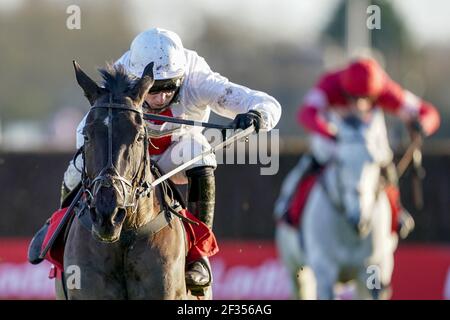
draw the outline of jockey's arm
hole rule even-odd
[[[86,114],[82,119],[78,125],[76,131],[76,147],[77,149],[81,148],[84,144],[84,140],[83,131],[86,121],[86,119],[88,115],[88,113],[86,113]]]
[[[83,161],[81,156],[76,157],[76,164],[73,163],[73,159],[69,161],[69,165],[67,169],[64,174],[64,184],[69,191],[73,190],[78,184],[81,180],[81,174],[77,168],[83,168]],[[84,128],[87,116],[87,113],[80,122],[76,130],[76,147],[77,149],[81,148],[84,144],[83,128]]]
[[[400,118],[407,123],[411,123],[415,121],[419,122],[424,132],[427,136],[432,134],[440,127],[440,117],[436,108],[431,104],[421,99],[409,91],[403,89],[396,83],[390,79],[387,79],[385,86],[382,92],[375,103],[385,110],[392,113]]]
[[[281,116],[281,107],[278,101],[271,96],[263,92],[249,89],[249,88],[231,82],[225,77],[212,71],[204,59],[198,56],[197,59],[191,85],[194,97],[197,101],[196,105],[208,105],[215,113],[228,118],[233,119],[239,114],[246,113],[252,110],[258,111],[261,115],[262,121],[259,128],[264,131],[268,131],[274,128],[278,122]]]
[[[335,139],[336,135],[336,128],[328,123],[328,122],[323,115],[327,108],[329,103],[326,95],[324,91],[317,87],[315,87],[308,92],[305,97],[303,102],[298,111],[297,115],[297,119],[298,123],[308,131],[319,134],[330,139]]]

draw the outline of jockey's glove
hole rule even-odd
[[[253,125],[255,127],[255,131],[258,133],[261,126],[262,118],[261,114],[258,111],[254,110],[250,110],[249,112],[241,114],[238,114],[235,118],[232,123],[234,129],[242,129],[244,130]]]

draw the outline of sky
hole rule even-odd
[[[207,15],[214,17],[221,16],[229,20],[231,24],[238,24],[244,26],[243,32],[256,32],[283,40],[303,42],[314,41],[336,7],[340,0],[125,0],[124,5],[124,14],[128,16],[130,22],[137,32],[156,26],[172,29],[181,35],[183,39],[194,39],[200,35],[203,29],[204,23],[203,17]],[[450,43],[450,0],[390,0],[398,10],[399,14],[404,18],[407,26],[411,31],[418,45],[427,45],[433,43]],[[0,11],[13,10],[26,0],[0,0]],[[80,3],[79,0],[65,0],[68,5]],[[80,5],[82,9],[86,1]]]
[[[407,26],[416,37],[415,37],[419,44],[439,43],[450,44],[450,1],[446,0],[394,0],[393,2],[399,13],[405,20]]]
[[[305,41],[314,41],[329,19],[340,0],[218,0],[167,0],[163,1],[131,0],[129,14],[132,19],[137,30],[141,30],[158,25],[177,30],[185,38],[194,37],[201,31],[202,23],[198,16],[206,14],[220,16],[226,16],[232,23],[236,20],[245,25],[262,33],[274,35],[281,39]],[[434,43],[450,43],[450,0],[391,0],[404,20],[418,45],[426,45]],[[187,31],[185,25],[189,26]],[[171,20],[166,17],[173,17]]]
[[[314,40],[324,23],[338,3],[338,0],[309,0],[305,1],[291,0],[282,1],[270,0],[226,0],[221,1],[203,0],[192,0],[188,1],[178,0],[168,0],[153,3],[145,0],[130,0],[132,10],[128,13],[134,17],[135,27],[140,30],[156,26],[177,30],[183,39],[196,36],[202,29],[202,20],[198,17],[208,15],[214,17],[224,16],[232,24],[241,24],[247,27],[242,32],[256,32],[283,40],[291,40],[300,39],[304,41]],[[145,18],[149,11],[152,11],[152,19]],[[166,17],[173,17],[171,20]],[[189,28],[185,28],[186,24]]]

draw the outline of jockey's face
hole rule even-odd
[[[350,103],[352,108],[353,108],[359,111],[360,112],[364,113],[370,110],[371,109],[373,104],[372,99],[364,97],[359,97],[357,98],[351,99]]]
[[[157,111],[162,109],[168,106],[172,100],[175,94],[176,90],[168,90],[170,91],[165,91],[151,92],[147,94],[145,100],[152,111]]]

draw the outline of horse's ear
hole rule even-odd
[[[95,81],[94,81],[83,71],[78,63],[74,60],[73,59],[73,64],[75,71],[77,82],[84,92],[84,94],[88,100],[91,106],[92,106],[98,97],[103,93],[103,89],[98,86]]]
[[[145,68],[143,72],[142,77],[137,81],[132,90],[130,95],[132,99],[136,104],[141,105],[146,94],[153,85],[154,84],[153,69],[154,63],[150,62]]]

